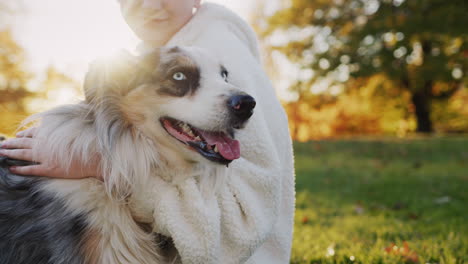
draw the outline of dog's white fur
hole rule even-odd
[[[49,151],[51,159],[47,162],[69,167],[74,159],[86,163],[100,157],[103,175],[106,175],[104,183],[94,179],[72,180],[49,180],[43,187],[46,191],[54,193],[58,199],[63,199],[74,214],[84,214],[96,234],[87,258],[90,263],[153,263],[164,261],[153,242],[151,234],[142,230],[134,220],[153,224],[153,204],[145,204],[144,194],[150,193],[155,179],[176,182],[195,176],[199,181],[204,193],[214,192],[226,169],[207,160],[172,137],[162,127],[158,118],[169,116],[188,123],[205,130],[225,130],[227,117],[226,98],[239,89],[223,80],[219,73],[220,64],[203,50],[195,48],[185,48],[180,52],[187,58],[180,63],[193,63],[200,70],[201,76],[199,89],[193,94],[179,97],[157,95],[158,83],[145,82],[134,87],[134,83],[138,83],[138,76],[126,76],[127,72],[146,71],[151,76],[165,60],[172,60],[181,54],[168,55],[165,48],[142,68],[133,57],[127,54],[120,55],[118,60],[98,62],[91,66],[85,83],[86,101],[79,104],[59,107],[33,116],[27,120],[25,124],[41,123],[37,130],[36,135],[41,145],[34,148]]]

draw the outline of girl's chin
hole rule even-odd
[[[144,42],[152,45],[153,46],[157,47],[165,45],[170,39],[173,36],[171,35],[167,36],[166,34],[165,37],[164,37],[157,32],[152,32],[151,35],[149,34],[141,38]],[[156,36],[154,35],[157,34]]]
[[[162,26],[168,26],[169,22],[170,22],[169,19],[152,19],[154,20],[150,20],[146,22],[145,22],[143,26],[144,26],[146,30],[151,30],[152,28],[153,32],[155,28]]]
[[[159,44],[163,45],[172,37],[174,33],[167,26],[165,27],[154,27],[150,28],[148,27],[140,28],[138,31],[134,31],[139,38],[143,41],[150,44]]]

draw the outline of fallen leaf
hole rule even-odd
[[[405,262],[410,263],[419,263],[419,258],[418,254],[414,251],[410,249],[408,242],[404,241],[402,247],[398,247],[395,243],[391,243],[390,246],[389,246],[384,249],[386,253],[391,254],[398,256],[400,256]]]
[[[365,211],[363,206],[362,206],[358,204],[358,205],[355,206],[354,210],[356,213],[357,214],[362,215],[364,212]]]
[[[438,204],[445,204],[450,202],[451,200],[450,196],[442,196],[444,197],[440,197],[434,200],[435,203]]]
[[[413,213],[409,213],[408,216],[410,219],[415,220],[419,219],[419,216],[417,214]]]
[[[417,161],[413,163],[413,168],[418,169],[422,167],[422,162],[418,161]]]
[[[406,204],[402,202],[396,202],[392,207],[393,210],[399,210],[407,208],[407,204]]]

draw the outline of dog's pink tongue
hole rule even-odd
[[[211,133],[203,131],[200,131],[203,137],[207,142],[210,145],[216,145],[220,154],[221,154],[225,159],[230,160],[238,159],[240,156],[240,146],[239,141],[233,139],[223,133]]]

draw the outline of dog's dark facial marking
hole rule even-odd
[[[223,78],[225,82],[228,82],[229,73],[226,68],[222,65],[220,67],[220,74],[222,78]]]
[[[168,50],[168,53],[180,53],[181,51],[181,49],[177,46],[173,47]]]
[[[7,164],[0,162],[0,264],[50,264],[69,263],[73,264],[84,263],[84,259],[80,247],[82,234],[86,229],[86,224],[83,216],[74,214],[67,210],[63,202],[44,192],[39,189],[42,181],[34,177],[22,177],[10,174],[6,168]]]
[[[196,92],[200,85],[200,80],[201,76],[199,67],[188,57],[184,55],[178,54],[168,62],[160,66],[162,74],[160,83],[160,87],[157,92],[162,95],[166,95],[178,97],[182,97],[188,94],[192,95]]]

